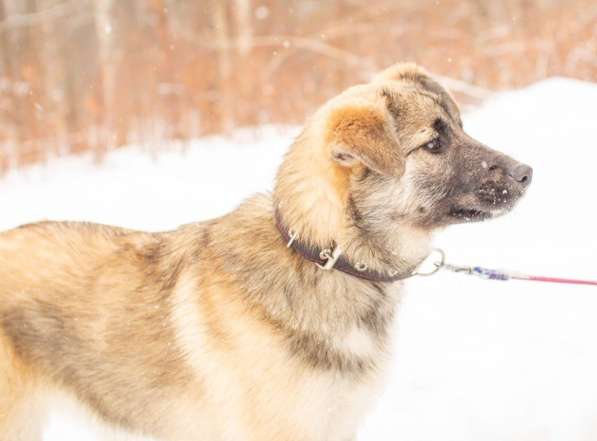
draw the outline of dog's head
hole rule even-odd
[[[349,209],[355,222],[363,228],[374,230],[384,229],[393,222],[431,229],[453,223],[484,220],[508,212],[530,185],[533,169],[489,148],[465,133],[457,105],[447,92],[422,69],[412,64],[399,64],[384,71],[369,84],[353,87],[329,102],[320,111],[316,121],[323,121],[322,129],[326,152],[334,163],[348,174],[346,196]]]

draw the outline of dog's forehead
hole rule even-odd
[[[350,87],[332,100],[332,104],[334,107],[346,104],[366,104],[381,108],[386,108],[397,121],[425,124],[432,124],[439,116],[454,121],[457,125],[461,125],[458,107],[446,90],[428,76],[423,79],[419,77],[417,81],[410,79],[393,79],[377,80],[370,83]]]
[[[407,117],[412,116],[433,121],[439,117],[443,117],[460,125],[460,117],[459,110],[456,104],[447,92],[435,82],[430,83],[435,87],[429,87],[417,82],[403,81],[390,81],[380,84],[382,92],[388,102],[389,109],[394,111],[396,117]]]

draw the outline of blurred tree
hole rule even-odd
[[[239,126],[268,123],[298,123],[320,103],[348,85],[367,80],[373,71],[399,60],[415,60],[437,72],[463,103],[478,102],[492,89],[517,87],[551,75],[565,75],[593,81],[597,79],[597,3],[593,0],[349,0],[203,0],[0,0],[0,171],[11,165],[33,162],[64,153],[92,150],[98,158],[114,147],[133,142],[159,147],[164,139],[186,139],[208,133],[227,131]]]

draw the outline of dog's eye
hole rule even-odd
[[[423,145],[422,147],[431,153],[439,153],[441,150],[441,146],[440,139],[436,138],[432,140]]]

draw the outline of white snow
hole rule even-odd
[[[441,272],[434,277],[410,279],[398,319],[395,362],[386,391],[360,433],[359,441],[413,441],[593,441],[597,439],[597,288],[522,282],[495,282]],[[566,79],[550,79],[519,91],[503,93],[465,117],[465,129],[483,142],[534,166],[534,179],[528,194],[511,215],[490,222],[450,227],[436,237],[436,244],[446,250],[449,261],[547,275],[597,279],[597,251],[595,194],[597,170],[597,85]],[[193,142],[188,151],[161,152],[156,156],[132,147],[111,153],[103,164],[95,166],[89,158],[66,158],[11,174],[0,181],[0,229],[44,218],[86,220],[157,231],[225,213],[251,193],[270,189],[277,164],[297,129],[264,129],[251,140],[244,131],[241,139],[204,138]],[[66,412],[56,412],[44,441],[100,440],[85,424]]]

